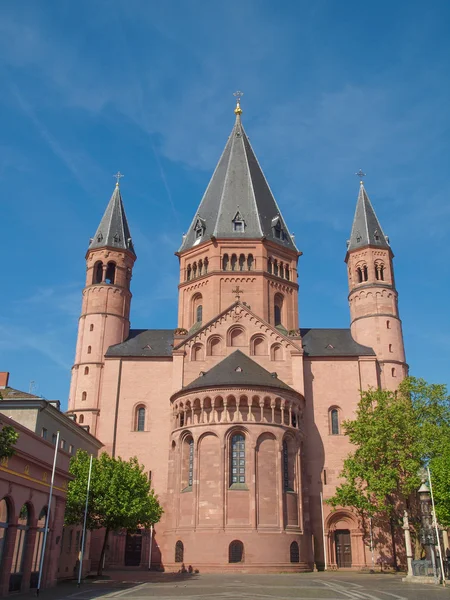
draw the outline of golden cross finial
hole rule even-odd
[[[240,106],[240,100],[243,95],[244,95],[242,91],[237,90],[237,91],[232,94],[236,97],[236,107],[234,110],[234,111],[236,115],[240,115],[242,114],[242,110]]]
[[[243,292],[244,291],[239,288],[239,285],[237,285],[235,289],[232,290],[232,294],[233,292],[236,296],[236,300],[238,301],[240,300],[240,296]]]
[[[361,169],[354,175],[357,175],[360,179],[360,184],[363,184],[363,180],[362,178],[367,175]]]
[[[124,175],[119,172],[121,171],[119,171],[114,175],[112,176],[116,178],[116,186],[119,186],[119,182],[120,178],[124,177]]]

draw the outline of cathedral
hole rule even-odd
[[[316,568],[361,568],[371,564],[370,545],[353,512],[345,506],[333,511],[325,502],[339,483],[340,469],[351,447],[341,428],[342,420],[353,418],[361,390],[373,386],[394,390],[407,373],[391,247],[361,180],[349,242],[343,242],[349,289],[350,327],[346,329],[303,328],[298,322],[298,259],[302,254],[288,228],[243,127],[239,100],[235,109],[235,123],[200,204],[176,254],[179,260],[178,323],[175,329],[132,329],[130,325],[132,270],[137,257],[118,182],[86,254],[86,277],[71,384],[68,413],[102,442],[107,453],[127,459],[136,455],[147,471],[165,513],[154,529],[111,533],[105,567],[149,566],[173,570],[191,567],[200,571],[304,571]],[[101,547],[92,535],[91,560],[97,562]]]

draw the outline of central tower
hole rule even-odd
[[[285,332],[298,329],[298,302],[297,261],[300,254],[289,231],[252,148],[241,121],[242,110],[238,99],[235,111],[235,123],[223,152],[188,231],[177,254],[180,260],[179,307],[178,327],[192,331],[214,318],[239,298],[267,322]]]

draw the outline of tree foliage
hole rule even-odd
[[[19,434],[12,426],[4,425],[0,432],[0,459],[3,458],[12,456],[14,453],[14,446],[18,440]]]
[[[100,574],[109,532],[123,528],[132,529],[139,527],[147,527],[158,522],[162,513],[162,509],[144,472],[144,467],[140,465],[136,457],[132,458],[128,461],[112,457],[106,453],[102,453],[99,457],[93,459],[87,518],[87,528],[91,530],[105,528],[105,537],[99,567]],[[68,487],[65,521],[67,525],[82,523],[84,516],[90,457],[87,452],[79,450],[70,463],[70,472],[74,477]]]
[[[394,536],[400,516],[405,508],[414,512],[414,493],[420,484],[419,470],[430,460],[433,471],[439,467],[442,476],[437,487],[436,500],[441,504],[444,488],[450,491],[450,479],[445,479],[450,463],[441,457],[445,438],[450,455],[450,445],[447,440],[450,429],[450,405],[446,387],[441,385],[429,385],[424,380],[408,377],[401,383],[397,392],[375,389],[362,392],[355,419],[343,422],[343,429],[356,449],[345,459],[341,475],[343,482],[337,488],[335,494],[328,502],[333,506],[351,506],[363,517],[374,517],[387,520],[390,525],[393,547],[394,562],[396,562]]]

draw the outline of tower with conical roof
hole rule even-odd
[[[75,361],[73,366],[69,402],[69,411],[75,415],[80,415],[79,424],[90,425],[90,431],[95,435],[96,431],[105,352],[110,346],[124,341],[128,336],[130,325],[129,319],[131,298],[130,285],[133,267],[136,257],[119,187],[119,173],[115,188],[94,237],[90,241],[86,256],[86,284],[82,294],[82,308],[79,323]]]
[[[351,319],[351,332],[354,339],[359,343],[373,348],[376,352],[379,368],[379,385],[384,388],[395,389],[407,374],[402,328],[398,307],[398,295],[395,284],[393,261],[394,256],[387,237],[384,233],[361,179],[354,219],[350,239],[347,243],[346,261],[348,269],[349,300]]]
[[[190,331],[209,321],[239,298],[269,323],[286,331],[298,330],[298,303],[297,260],[300,255],[252,148],[241,121],[242,110],[238,101],[235,110],[236,119],[230,135],[204,195],[178,252],[180,264],[179,305],[178,327]]]

